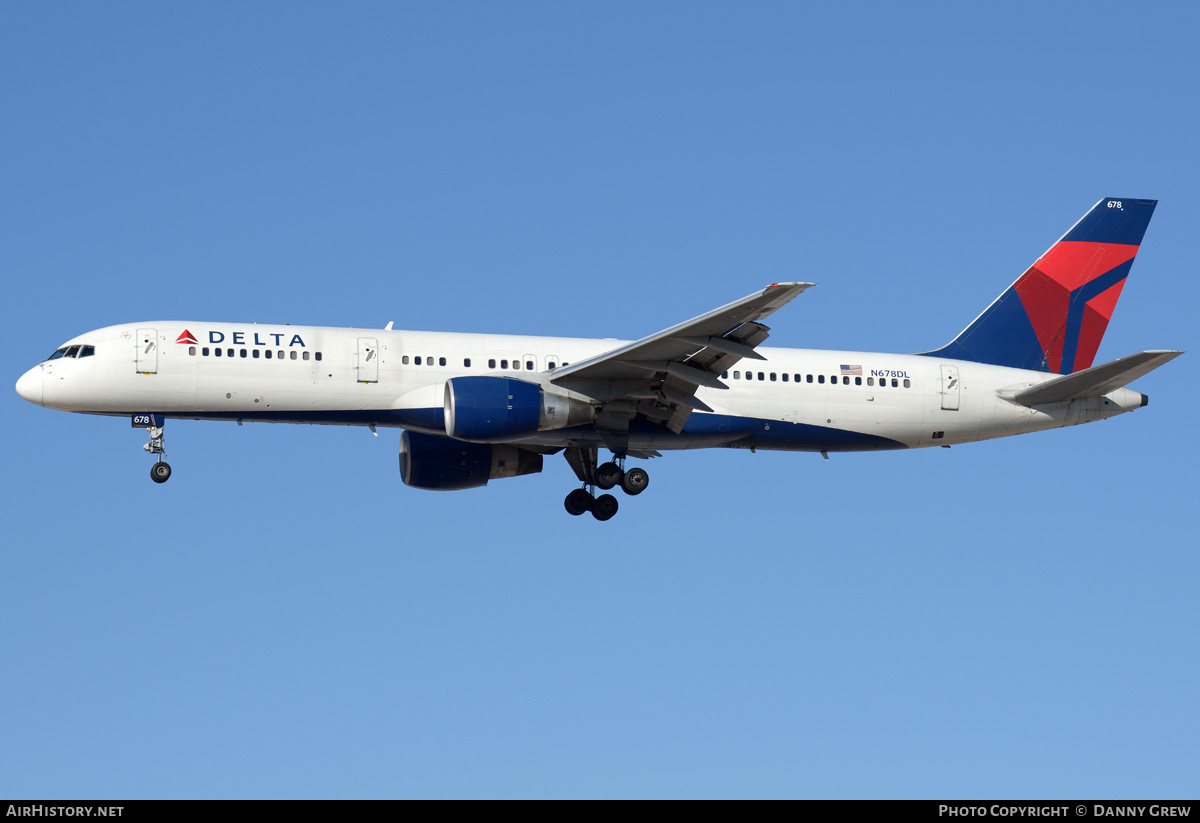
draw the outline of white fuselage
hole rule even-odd
[[[161,321],[107,327],[84,334],[63,345],[94,346],[93,356],[51,359],[31,369],[17,385],[22,396],[40,405],[69,411],[108,415],[161,412],[165,417],[400,427],[443,435],[444,381],[455,376],[501,375],[545,384],[554,368],[606,352],[627,341],[343,328]],[[701,388],[695,395],[714,411],[695,411],[680,434],[644,421],[629,428],[630,449],[659,450],[718,446],[809,451],[854,451],[949,445],[1059,427],[1110,417],[1142,406],[1144,396],[1124,388],[1101,396],[1028,408],[1003,396],[1053,378],[1051,374],[927,356],[758,347],[765,360],[742,360],[722,377],[728,390]],[[593,425],[540,432],[522,441],[544,447],[604,444]]]

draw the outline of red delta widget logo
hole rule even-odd
[[[229,334],[229,343],[237,345],[271,346],[280,348],[284,347],[283,339],[287,337],[287,333],[275,333],[234,331]],[[175,341],[179,344],[197,344],[197,338],[186,328]],[[226,342],[226,333],[217,331],[209,331],[208,340],[210,344],[220,344]],[[306,347],[305,343],[299,334],[292,334],[286,347]],[[247,335],[252,335],[252,340],[247,340]]]

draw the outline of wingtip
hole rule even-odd
[[[772,289],[793,288],[807,289],[816,285],[817,284],[811,282],[791,281],[786,282],[778,282],[770,284],[767,288],[768,290]]]

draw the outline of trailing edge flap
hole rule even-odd
[[[709,405],[694,396],[698,388],[728,389],[718,377],[743,358],[766,359],[753,349],[768,337],[769,328],[759,322],[814,284],[798,282],[775,283],[734,302],[631,343],[554,370],[548,378],[552,383],[587,395],[605,404],[625,398],[637,404],[622,412],[630,418],[638,413],[678,434],[694,410],[713,411]]]
[[[611,380],[628,380],[649,384],[657,373],[667,372],[692,384],[691,391],[697,386],[725,388],[715,377],[743,357],[762,358],[752,349],[767,337],[767,328],[756,322],[765,318],[814,284],[808,283],[776,283],[746,297],[634,342],[555,370],[550,376],[551,382],[569,387],[582,381]]]
[[[1015,402],[1028,406],[1067,401],[1088,397],[1098,397],[1117,389],[1161,366],[1184,352],[1178,351],[1145,351],[1067,375],[1062,376],[1012,394],[1009,398]]]

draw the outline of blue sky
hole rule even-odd
[[[944,450],[834,456],[704,451],[652,461],[650,489],[606,524],[565,515],[560,500],[575,482],[564,460],[548,458],[545,473],[442,495],[403,487],[396,467],[397,432],[324,427],[169,422],[170,484],[151,484],[143,434],[124,421],[41,410],[7,391],[0,615],[0,797],[409,797],[413,796],[1186,797],[1200,793],[1195,512],[1195,353],[1138,381],[1151,406],[1105,423]],[[948,341],[1101,196],[1161,200],[1098,358],[1195,345],[1198,89],[1192,4],[480,4],[6,4],[0,55],[3,359],[10,383],[69,336],[112,323],[174,318],[637,338],[782,279],[819,283],[772,318],[772,345],[916,352]]]

